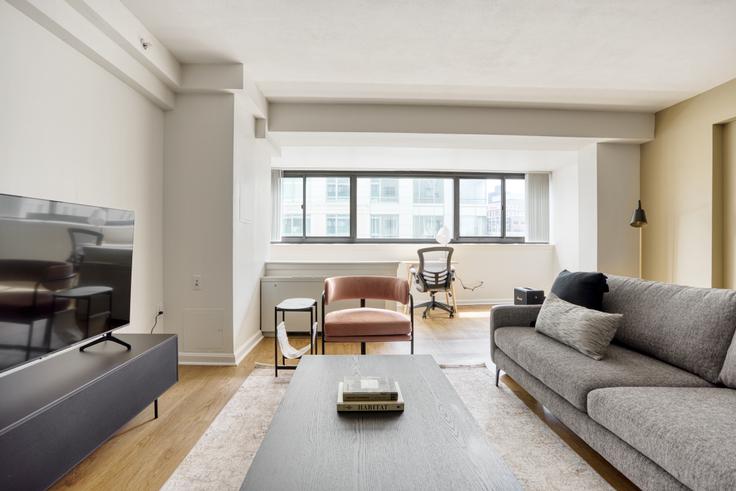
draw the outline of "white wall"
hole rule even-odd
[[[233,313],[235,357],[237,361],[260,340],[260,281],[271,235],[271,185],[270,162],[272,149],[267,140],[254,138],[254,119],[247,106],[241,98],[235,97],[235,104],[233,165],[234,173],[233,185],[236,198],[233,202],[234,231],[233,240]]]
[[[597,164],[597,147],[595,143],[580,150],[578,164],[578,238],[579,244],[578,248],[579,254],[578,269],[586,271],[598,271],[598,225],[597,206],[598,200],[597,191],[598,187]]]
[[[512,172],[548,171],[577,162],[577,150],[541,150],[449,148],[432,148],[377,146],[283,146],[279,157],[273,159],[274,167],[288,169],[383,170],[406,170],[411,169],[437,171]]]
[[[259,302],[259,283],[270,237],[270,146],[266,139],[255,139],[253,116],[244,100],[231,94],[178,94],[175,109],[166,115],[166,123],[164,244],[165,248],[165,293],[169,332],[180,335],[180,361],[187,363],[235,364],[260,339]],[[193,288],[193,274],[201,277],[201,289]]]
[[[130,332],[144,332],[150,329],[159,304],[163,303],[162,212],[163,145],[164,117],[160,109],[116,78],[5,2],[0,2],[0,121],[0,192],[135,210],[136,217],[131,316]]]
[[[578,214],[578,166],[576,162],[554,170],[551,174],[550,183],[550,201],[551,235],[550,242],[555,245],[557,263],[554,269],[558,270],[567,269],[571,271],[578,271],[580,262],[579,251],[579,240],[578,229],[579,225]]]
[[[203,353],[229,360],[233,353],[233,307],[232,296],[233,274],[233,123],[234,111],[233,96],[228,94],[216,95],[178,94],[175,109],[167,113],[165,126],[164,243],[165,299],[168,331],[179,334],[180,357],[185,360]],[[194,274],[201,275],[201,289],[193,290],[192,279]]]
[[[454,244],[453,260],[457,262],[456,272],[465,283],[469,285],[483,280],[484,286],[473,292],[463,289],[459,283],[455,284],[459,303],[478,304],[509,302],[513,297],[513,288],[519,286],[539,287],[548,290],[557,272],[554,268],[556,264],[554,247],[550,245],[532,244],[521,245],[507,244]],[[332,261],[336,262],[383,261],[417,261],[417,250],[426,245],[410,244],[271,244],[269,260],[278,261]],[[422,295],[417,295],[414,302],[422,302]],[[400,277],[406,277],[405,269],[398,272]]]

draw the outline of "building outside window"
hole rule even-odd
[[[429,204],[434,204],[443,203],[444,199],[444,190],[443,179],[425,178],[416,178],[413,180],[414,184],[413,189],[414,203]]]
[[[459,235],[466,237],[501,237],[502,195],[502,179],[459,179],[459,206],[460,226]]]
[[[307,218],[306,237],[350,237],[350,177],[306,177],[306,186],[305,213]]]
[[[326,178],[326,190],[327,194],[326,197],[327,201],[338,201],[349,200],[350,196],[350,183],[349,178]]]
[[[287,237],[292,236],[300,236],[303,234],[302,225],[302,215],[301,214],[297,215],[287,215],[283,216],[281,221],[282,227],[282,235]]]
[[[507,237],[524,237],[527,233],[525,182],[523,179],[506,179],[506,221],[505,225]]]
[[[326,236],[335,236],[340,237],[349,235],[350,231],[350,219],[348,214],[341,214],[339,215],[326,215]]]
[[[452,226],[453,215],[452,210],[452,194],[453,180],[449,178],[434,178],[430,179],[409,177],[386,178],[382,177],[358,177],[356,179],[356,236],[357,240],[370,239],[394,239],[407,240],[433,238],[442,225]],[[436,225],[436,220],[427,220],[426,224],[419,228],[415,227],[415,217],[426,216],[441,217],[440,223],[431,234],[427,230]],[[415,191],[424,193],[423,202],[416,202]],[[421,181],[428,181],[431,185],[423,186],[417,183]],[[421,228],[421,235],[416,234]]]
[[[413,221],[413,238],[425,238],[430,239],[434,238],[438,231],[443,226],[444,220],[444,216],[426,215],[419,216],[414,216]]]
[[[393,214],[391,215],[370,215],[370,237],[378,239],[395,238],[399,237],[399,214]]]
[[[372,202],[394,202],[398,201],[399,183],[399,179],[389,178],[370,178],[370,197]]]

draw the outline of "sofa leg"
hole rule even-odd
[[[365,355],[366,353],[366,344],[365,342],[361,342],[361,355]]]
[[[495,384],[497,388],[499,385],[499,379],[501,370],[498,368],[496,368],[495,377]]]

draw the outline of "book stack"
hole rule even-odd
[[[371,412],[404,411],[404,401],[398,383],[389,377],[367,377],[353,376],[345,377],[343,381],[338,384],[338,391],[337,408],[338,412],[353,412],[367,411]]]

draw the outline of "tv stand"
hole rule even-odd
[[[130,344],[118,338],[113,336],[111,332],[107,332],[104,336],[98,338],[80,347],[79,351],[84,353],[85,349],[104,342],[109,341],[119,344],[127,348],[128,351],[132,349]]]
[[[153,419],[148,415],[149,424],[162,424],[158,418],[158,399],[178,380],[178,363],[177,336],[170,334],[119,334],[120,340],[129,345],[131,349],[122,349],[113,343],[106,343],[108,336],[101,336],[99,343],[83,352],[73,348],[0,377],[0,489],[46,489],[72,469],[138,414],[153,407]]]

